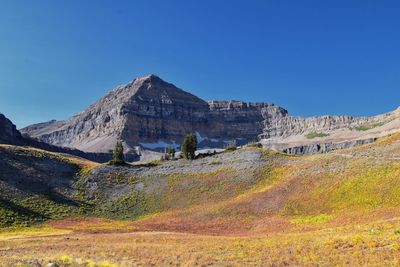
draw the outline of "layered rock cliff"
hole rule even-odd
[[[324,131],[330,131],[339,129],[343,128],[354,127],[365,124],[370,122],[372,120],[369,118],[356,117],[348,116],[319,116],[307,118],[291,116],[285,116],[284,118],[274,119],[264,121],[264,126],[263,133],[258,136],[262,139],[266,139],[274,137],[287,137],[293,135],[302,134],[313,131],[317,132]]]
[[[400,110],[373,117],[329,116],[319,116],[307,118],[291,116],[286,110],[274,104],[268,103],[249,103],[238,101],[205,101],[166,82],[154,75],[136,78],[130,83],[116,87],[105,96],[82,112],[64,121],[50,121],[29,126],[21,130],[21,132],[49,144],[79,149],[88,152],[96,152],[109,153],[114,147],[117,140],[121,140],[128,153],[134,153],[140,149],[161,151],[170,145],[178,147],[187,133],[193,132],[197,134],[200,148],[205,147],[215,148],[224,146],[233,139],[238,144],[244,144],[250,141],[261,140],[266,146],[283,151],[289,152],[288,148],[307,147],[306,149],[293,149],[297,151],[321,151],[325,149],[317,149],[319,145],[349,141],[356,144],[355,139],[370,138],[369,134],[377,129],[384,134],[390,133],[400,128],[396,123],[387,123],[393,121],[399,121],[400,115]],[[310,141],[306,136],[310,133],[323,133],[324,138],[316,138]],[[383,126],[387,124],[391,127]]]
[[[276,137],[285,137],[313,132],[321,132],[338,130],[339,129],[354,128],[362,126],[376,126],[396,118],[397,111],[387,113],[371,117],[336,116],[316,116],[307,118],[291,116],[285,116],[281,118],[272,118],[264,121],[264,126],[263,133],[259,135],[259,139],[266,139]]]
[[[258,136],[264,146],[291,154],[325,153],[331,150],[357,146],[375,141],[383,137],[400,132],[400,107],[394,111],[371,117],[332,116],[319,116],[307,118],[288,116],[278,119],[264,120],[265,127],[262,134]]]
[[[346,141],[338,143],[313,143],[305,145],[299,146],[289,147],[282,150],[285,153],[293,155],[299,155],[319,153],[326,153],[333,150],[348,148],[363,145],[372,143],[378,140],[378,138],[369,138],[367,139],[356,140],[350,141]]]

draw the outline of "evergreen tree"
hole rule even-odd
[[[186,136],[181,147],[181,151],[184,157],[184,158],[192,160],[195,158],[195,152],[197,149],[197,138],[195,134],[191,133],[187,135]]]
[[[123,151],[123,147],[122,142],[118,141],[117,142],[115,148],[113,152],[112,160],[110,161],[110,165],[121,165],[125,164]]]

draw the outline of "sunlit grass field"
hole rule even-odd
[[[122,223],[118,222],[111,228],[109,222],[91,221],[75,226],[73,231],[48,227],[27,229],[0,234],[0,244],[1,258],[4,265],[17,266],[24,263],[20,266],[33,266],[37,263],[46,264],[50,262],[57,263],[62,266],[198,266],[281,266],[285,265],[310,266],[344,266],[348,265],[357,266],[397,266],[400,262],[400,219],[395,219],[365,224],[354,224],[341,227],[328,228],[322,227],[318,230],[303,230],[286,233],[275,233],[252,236],[220,236],[198,235],[186,233],[160,232],[133,232]],[[309,223],[320,223],[312,221],[302,222],[304,227]]]

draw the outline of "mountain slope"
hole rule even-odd
[[[395,134],[400,132],[400,107],[394,111],[371,117],[332,116],[321,116],[306,118],[287,116],[278,120],[271,121],[267,123],[264,133],[259,136],[264,146],[292,154],[304,154],[320,152],[325,152],[336,149],[350,147],[374,142],[380,138]]]
[[[137,219],[144,215],[151,215],[132,224],[136,229],[158,231],[189,232],[189,233],[242,235],[286,231],[297,231],[305,227],[312,229],[330,226],[339,226],[354,222],[364,223],[381,219],[389,219],[397,216],[400,202],[398,180],[400,176],[400,135],[394,135],[371,144],[349,149],[345,149],[325,154],[296,157],[260,149],[248,148],[190,162],[182,160],[162,163],[152,166],[117,167],[103,166],[95,169],[82,180],[80,186],[93,206],[95,214],[112,218],[128,218]]]
[[[21,129],[22,132],[45,142],[57,145],[77,148],[85,151],[106,152],[114,147],[116,140],[121,139],[128,151],[137,146],[150,149],[164,149],[167,144],[180,144],[186,134],[190,132],[197,132],[200,141],[200,146],[223,146],[225,142],[235,139],[243,143],[255,139],[262,130],[264,119],[268,117],[284,116],[287,112],[283,109],[273,104],[263,103],[246,103],[238,101],[215,101],[207,102],[180,89],[162,80],[158,76],[151,75],[135,79],[129,83],[118,87],[84,111],[65,121],[53,121],[34,125]]]
[[[96,152],[98,153],[85,152],[75,149],[71,148],[52,145],[44,142],[39,141],[30,137],[26,135],[22,135],[16,128],[16,127],[10,120],[0,113],[0,144],[7,144],[12,145],[27,146],[42,149],[49,151],[69,154],[77,156],[91,160],[97,162],[106,162],[110,160],[112,156],[111,152],[106,153]],[[139,156],[135,153],[125,153],[125,159],[128,161],[137,161]]]
[[[21,133],[17,130],[15,125],[6,117],[2,114],[0,112],[0,144],[8,144],[19,145],[24,143],[23,137],[22,137]]]
[[[192,161],[182,160],[135,164],[119,167],[95,164],[73,157],[13,146],[0,146],[0,155],[6,164],[0,162],[0,216],[7,218],[6,223],[20,225],[51,219],[45,227],[21,232],[0,234],[0,255],[1,261],[14,266],[36,258],[41,263],[53,262],[81,266],[94,262],[108,266],[103,261],[124,265],[145,265],[224,264],[228,263],[234,266],[271,264],[286,265],[348,265],[351,258],[351,265],[370,266],[395,265],[399,259],[400,199],[400,133],[370,144],[316,155],[293,156],[264,149],[248,147]],[[35,231],[42,235],[51,235],[43,237],[36,236]]]
[[[394,135],[368,145],[323,154],[297,157],[255,148],[247,148],[215,155],[193,161],[180,160],[148,164],[138,164],[122,167],[102,165],[80,175],[69,175],[69,181],[73,181],[68,188],[79,201],[87,204],[86,215],[120,219],[124,218],[137,219],[145,215],[152,215],[133,224],[144,230],[182,231],[194,233],[239,234],[274,232],[284,230],[295,231],[303,220],[307,227],[330,225],[340,225],[347,221],[356,220],[363,222],[367,220],[389,218],[395,215],[400,203],[398,181],[400,173],[400,135]],[[31,177],[41,177],[41,173],[31,167],[24,167],[23,170],[32,169],[32,173],[25,178],[23,173],[17,175],[22,183],[31,184]],[[26,164],[17,156],[7,156],[17,167]],[[13,202],[14,195],[7,195],[2,198]],[[61,166],[53,166],[59,171],[66,169]],[[321,220],[321,224],[314,224],[313,220]],[[3,165],[2,170],[9,169]]]
[[[29,225],[33,223],[42,222],[46,220],[68,216],[81,213],[85,208],[85,204],[76,197],[77,192],[72,185],[79,176],[79,172],[95,166],[95,163],[69,155],[53,153],[38,149],[27,147],[22,147],[0,144],[0,227],[9,226]]]
[[[344,147],[363,144],[400,131],[400,114],[399,110],[372,117],[332,116],[318,116],[307,118],[292,116],[284,109],[274,104],[266,103],[249,103],[238,101],[205,101],[166,82],[154,75],[136,78],[130,83],[119,86],[82,112],[65,121],[51,121],[28,126],[20,131],[49,144],[74,148],[89,152],[100,152],[107,153],[113,149],[117,140],[122,140],[126,151],[134,153],[142,149],[162,151],[169,145],[178,147],[187,133],[195,132],[200,142],[199,147],[223,147],[233,139],[239,144],[245,144],[251,141],[260,140],[266,147],[291,153],[303,153],[326,152],[326,147]]]

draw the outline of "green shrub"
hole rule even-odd
[[[247,145],[247,147],[257,148],[261,148],[263,147],[261,143],[257,142],[249,142]]]
[[[328,133],[320,132],[311,132],[307,134],[306,137],[307,139],[311,139],[325,137],[329,136],[329,134]]]
[[[382,126],[386,123],[380,122],[382,123],[378,123],[370,125],[365,125],[357,126],[350,129],[352,130],[361,131],[365,131],[378,127]]]
[[[225,150],[228,151],[235,151],[237,148],[236,140],[234,140],[230,141],[225,147]]]

